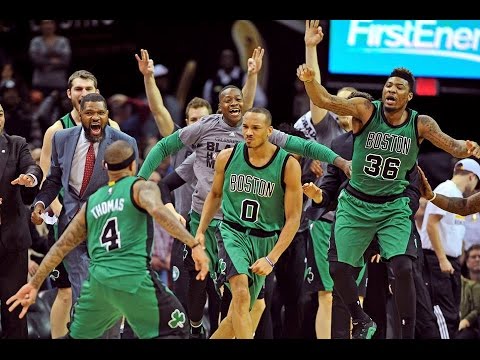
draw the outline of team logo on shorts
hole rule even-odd
[[[180,271],[178,267],[174,265],[172,268],[172,279],[174,282],[178,280],[180,275]]]
[[[171,329],[176,328],[183,328],[185,324],[186,320],[186,317],[184,313],[178,309],[175,309],[171,314],[171,318],[168,323]]]
[[[220,258],[219,261],[219,270],[221,275],[226,275],[225,269],[226,271],[226,265],[227,267],[226,263],[223,258]]]
[[[49,276],[49,277],[52,281],[56,281],[59,277],[60,274],[58,270],[57,269],[53,269]]]
[[[184,244],[183,256],[183,260],[185,260],[188,254],[187,246],[185,245]]]
[[[312,269],[309,265],[309,267],[307,267],[305,275],[305,278],[308,283],[311,284],[314,278],[314,272],[313,274]]]

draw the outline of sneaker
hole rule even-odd
[[[371,339],[375,333],[376,331],[377,326],[375,322],[371,319],[368,320],[363,322],[361,321],[354,323],[353,324],[352,335],[352,339]]]
[[[202,326],[195,328],[191,326],[190,330],[190,334],[189,338],[192,339],[206,339],[206,336],[205,329],[202,324]]]

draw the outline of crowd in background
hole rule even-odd
[[[4,133],[25,137],[34,160],[38,163],[45,133],[49,127],[72,109],[72,103],[66,93],[68,76],[77,69],[71,69],[72,51],[68,38],[57,33],[55,20],[41,20],[40,25],[40,34],[32,38],[29,47],[29,55],[33,74],[31,79],[27,79],[15,69],[15,59],[5,54],[0,60],[0,102],[5,113]],[[305,267],[304,272],[294,274],[302,284],[297,298],[293,304],[274,271],[267,279],[266,296],[267,306],[256,332],[256,338],[330,338],[334,334],[324,335],[318,322],[319,313],[325,305],[324,294],[316,288],[310,291],[307,285],[308,273]],[[460,253],[447,254],[449,260],[456,262],[455,275],[456,298],[452,318],[457,323],[449,324],[447,332],[439,334],[441,338],[456,338],[458,331],[465,328],[465,317],[470,310],[468,302],[479,305],[480,299],[469,299],[463,289],[473,289],[472,282],[480,282],[480,215],[477,213],[466,217],[454,216],[453,223],[462,226]],[[125,95],[120,88],[119,92],[107,98],[110,119],[118,123],[120,130],[134,138],[137,142],[141,162],[157,142],[162,138],[145,93],[134,97]],[[234,85],[240,88],[245,84],[247,73],[243,70],[233,49],[224,49],[218,62],[219,68],[205,84],[202,94],[194,94],[207,100],[215,113],[218,108],[218,94],[227,85]],[[154,73],[156,84],[163,98],[164,105],[172,117],[176,129],[187,126],[185,91],[179,95],[174,89],[175,85],[170,77],[170,69],[156,62]],[[446,182],[457,182],[455,176],[465,175],[455,168],[458,160],[445,152],[421,154],[419,162],[431,181],[432,189]],[[152,252],[152,268],[160,274],[165,284],[174,290],[175,272],[171,263],[174,239],[159,226],[155,230],[155,240]],[[49,314],[56,290],[49,279],[42,287],[43,293],[36,308],[29,312],[29,338],[50,338]],[[34,226],[28,217],[25,221],[25,226],[29,226],[33,242],[29,252],[29,274],[33,275],[50,245],[46,225]],[[301,82],[296,79],[292,86],[296,95],[292,100],[292,109],[286,129],[304,116],[310,110],[310,101]],[[384,295],[388,303],[384,337],[395,338],[398,330],[391,290],[387,290]],[[426,237],[429,218],[424,218],[434,210],[422,200],[414,219],[420,234]],[[158,183],[175,170],[175,165],[168,156],[155,171],[149,180]],[[265,90],[258,87],[254,105],[267,108],[269,102],[274,101]],[[305,262],[307,244],[311,244],[311,236],[305,224],[305,239],[298,240],[300,247],[306,250],[301,253],[300,264]],[[428,284],[433,307],[441,307],[440,289]],[[469,317],[469,327],[474,329],[472,337],[478,338],[480,326],[477,313],[476,319]],[[303,159],[304,176],[309,175],[314,182],[321,179],[321,175],[315,176],[309,171],[313,165]],[[209,301],[205,308],[205,322],[206,333],[211,335],[212,317],[208,317]],[[476,182],[474,186],[463,186],[460,196],[468,196],[479,190]],[[431,267],[437,257],[431,246],[427,251],[427,260],[432,254],[434,258],[426,261]],[[450,270],[440,269],[439,278],[448,276]],[[137,70],[133,67],[124,71],[138,77]],[[478,183],[480,172],[475,169],[468,171],[475,175]],[[335,114],[329,113],[333,121],[340,121]],[[441,319],[437,316],[438,326],[442,329]],[[305,198],[305,209],[310,205]],[[447,280],[454,281],[453,276]]]

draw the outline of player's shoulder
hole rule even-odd
[[[51,135],[52,135],[56,132],[60,130],[63,130],[64,128],[61,120],[56,120],[52,125],[47,128],[46,133],[47,135],[47,133]]]

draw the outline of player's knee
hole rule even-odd
[[[330,275],[333,279],[335,279],[342,275],[349,274],[351,269],[350,265],[349,265],[345,263],[334,261],[330,261],[329,265],[329,269]]]
[[[57,294],[56,299],[65,304],[70,304],[72,300],[72,289],[70,288],[59,288]]]
[[[400,279],[412,277],[413,271],[413,265],[412,260],[410,257],[406,256],[397,256],[390,259],[390,265],[392,268],[394,275],[396,279]]]

